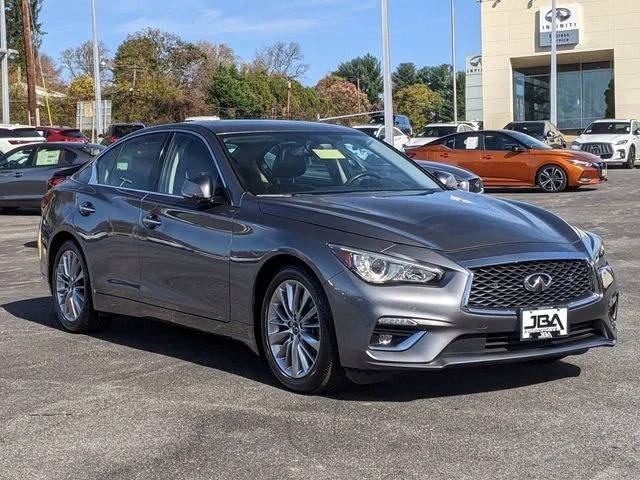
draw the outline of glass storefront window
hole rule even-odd
[[[565,130],[584,128],[595,119],[615,117],[613,93],[613,70],[611,62],[595,62],[558,66],[558,127]],[[549,72],[550,68],[546,66],[513,70],[514,97],[514,121],[550,119],[550,77]]]

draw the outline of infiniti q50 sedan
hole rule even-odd
[[[448,189],[397,151],[363,133],[344,127],[312,123],[268,121],[213,121],[159,126],[139,131],[114,144],[72,178],[47,192],[38,237],[41,268],[50,285],[60,325],[72,332],[85,332],[98,328],[106,313],[155,318],[238,339],[263,356],[278,380],[293,391],[318,392],[338,386],[346,377],[358,383],[382,379],[396,371],[438,369],[452,366],[528,360],[555,359],[615,344],[618,289],[600,237],[574,228],[551,213],[528,204]]]

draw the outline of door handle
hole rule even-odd
[[[480,158],[484,159],[491,159],[494,157],[491,155],[485,155]]]
[[[445,153],[441,154],[442,159],[443,158],[447,158],[450,157],[450,154],[446,153]]]
[[[150,215],[142,219],[142,223],[149,229],[153,229],[161,225],[162,221],[155,215]]]
[[[85,202],[78,207],[78,210],[81,215],[86,216],[92,215],[96,211],[95,208],[92,203],[89,202]]]
[[[23,175],[23,173],[21,172],[16,172],[15,174],[14,172],[14,177],[22,177]]]

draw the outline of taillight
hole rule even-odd
[[[17,145],[24,144],[32,143],[32,141],[28,140],[9,140],[8,142],[13,145]]]
[[[63,182],[67,179],[67,177],[61,176],[54,176],[49,179],[47,183],[47,191],[48,191],[57,185]]]

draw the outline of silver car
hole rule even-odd
[[[51,190],[45,198],[38,242],[42,272],[50,283],[54,307],[62,327],[75,333],[98,329],[106,313],[151,317],[238,339],[263,357],[284,386],[300,392],[319,392],[338,386],[347,378],[359,383],[383,379],[394,372],[537,359],[556,359],[616,343],[617,285],[600,237],[574,228],[550,212],[527,204],[449,189],[389,146],[354,129],[314,123],[267,121],[216,121],[167,125],[137,131],[111,146],[74,177]]]

